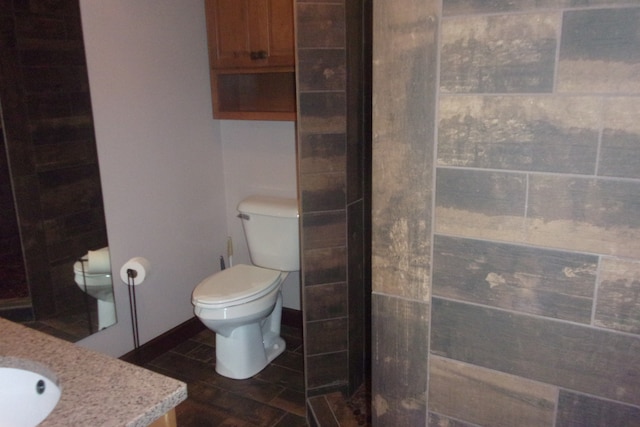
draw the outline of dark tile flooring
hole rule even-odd
[[[311,397],[309,398],[308,402],[310,409],[310,424],[314,427],[366,427],[371,426],[371,404],[370,388],[367,384],[363,384],[350,398],[346,398],[342,393],[337,392]]]
[[[206,330],[168,350],[142,366],[151,370],[185,382],[188,387],[188,398],[176,408],[177,422],[180,427],[236,426],[241,427],[288,427],[307,426],[305,414],[302,339],[301,330],[282,325],[282,334],[287,343],[287,350],[257,375],[247,380],[234,380],[218,375],[215,371],[215,335],[212,331]]]

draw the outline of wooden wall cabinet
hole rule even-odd
[[[294,66],[295,62],[293,0],[205,0],[214,117],[220,119],[277,120],[295,120],[296,115]]]

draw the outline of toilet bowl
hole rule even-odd
[[[258,373],[286,349],[286,343],[280,336],[282,305],[281,287],[289,272],[299,271],[298,216],[297,200],[262,196],[253,196],[241,201],[238,208],[253,265],[239,264],[209,276],[198,284],[191,295],[195,315],[211,330],[216,333],[216,373],[234,379],[246,379]]]
[[[91,296],[99,300],[108,301],[113,302],[112,281],[111,273],[94,273],[84,272],[81,261],[74,262],[74,279],[79,288]]]
[[[202,281],[193,292],[192,302],[195,308],[194,313],[208,328],[216,332],[216,372],[224,376],[235,379],[246,379],[259,372],[286,349],[286,343],[280,336],[280,324],[282,307],[281,284],[289,273],[241,264],[239,264],[211,276]]]
[[[113,292],[113,285],[110,267],[110,261],[108,247],[94,251],[88,251],[86,255],[74,263],[73,267],[74,273],[74,280],[80,289],[92,297],[97,299],[98,307],[98,328],[101,330],[116,323],[116,313]]]

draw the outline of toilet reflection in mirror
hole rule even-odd
[[[75,262],[73,266],[75,282],[83,292],[97,300],[97,309],[98,331],[115,324],[116,316],[113,289],[109,248],[105,247],[95,251],[88,251],[86,255]]]

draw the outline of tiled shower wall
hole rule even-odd
[[[367,178],[370,153],[366,149],[366,129],[362,126],[363,108],[360,102],[364,90],[360,70],[363,66],[362,47],[362,0],[307,1],[296,0],[298,104],[298,171],[302,217],[302,273],[305,352],[305,373],[307,396],[313,396],[339,390],[348,395],[364,382],[369,347],[365,320],[369,306],[368,299],[370,292],[364,292],[370,269],[368,258],[368,221],[370,182]]]
[[[52,2],[0,0],[0,98],[7,149],[9,154],[27,274],[36,315],[41,319],[67,312],[72,308],[84,309],[83,294],[73,280],[72,266],[74,261],[89,249],[96,249],[107,244],[102,198],[95,145],[90,100],[78,0],[65,0]]]
[[[608,0],[558,1],[378,0],[374,5],[373,279],[373,425],[486,426],[636,426],[640,419],[640,4]]]

